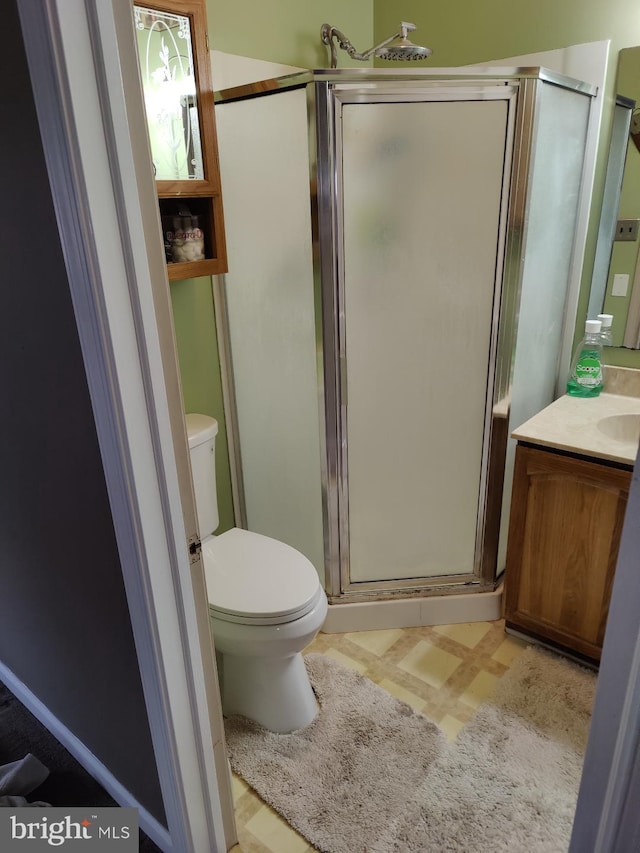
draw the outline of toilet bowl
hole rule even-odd
[[[206,416],[189,414],[186,418],[197,512],[202,541],[202,553],[212,630],[217,656],[224,716],[240,714],[277,733],[290,732],[310,724],[317,715],[317,706],[301,653],[320,630],[327,614],[327,599],[314,566],[304,555],[279,540],[235,527],[216,537],[211,533],[218,525],[213,448],[217,427],[215,420]]]
[[[317,713],[317,704],[308,679],[301,652],[313,639],[321,628],[327,613],[327,600],[314,567],[302,554],[281,542],[249,531],[236,528],[203,542],[203,556],[212,629],[219,662],[223,711],[225,715],[240,714],[254,720],[271,731],[283,733],[302,728],[312,722]]]

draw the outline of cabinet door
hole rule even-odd
[[[600,658],[631,473],[605,465],[532,448],[517,446],[507,557],[506,590],[506,625],[550,641],[594,660]]]

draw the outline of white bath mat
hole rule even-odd
[[[239,716],[225,721],[232,768],[317,849],[326,853],[419,853],[523,851],[530,853],[559,853],[568,847],[593,699],[595,675],[553,655],[532,648],[526,650],[500,682],[495,696],[483,705],[451,745],[436,725],[368,680],[326,656],[313,653],[304,658],[321,708],[318,718],[308,728],[286,735],[274,734]]]

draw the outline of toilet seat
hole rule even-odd
[[[298,620],[310,613],[319,605],[325,593],[319,585],[317,591],[313,598],[303,609],[284,615],[270,616],[266,615],[255,617],[247,616],[243,614],[235,614],[226,612],[218,609],[210,603],[209,608],[210,616],[215,619],[220,621],[239,624],[247,626],[256,626],[285,625]]]
[[[313,565],[304,555],[282,542],[262,535],[234,527],[220,536],[213,536],[203,541],[202,552],[211,616],[222,621],[253,625],[273,625],[289,623],[301,618],[315,608],[323,594],[318,575]]]

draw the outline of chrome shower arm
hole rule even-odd
[[[340,48],[346,51],[351,58],[364,61],[369,57],[363,54],[358,53],[356,49],[347,37],[337,28],[325,23],[322,27],[321,32],[321,39],[324,44],[330,46],[331,56],[331,68],[337,68],[337,53],[334,39],[338,41]]]
[[[416,26],[413,23],[401,22],[400,31],[382,41],[363,53],[359,53],[350,41],[340,30],[326,23],[322,25],[321,32],[321,39],[324,44],[330,46],[331,56],[331,68],[337,68],[337,53],[334,39],[337,40],[340,48],[346,51],[351,58],[361,61],[365,61],[373,55],[375,51],[385,46],[395,39],[400,37],[406,39],[407,32],[416,30]]]

